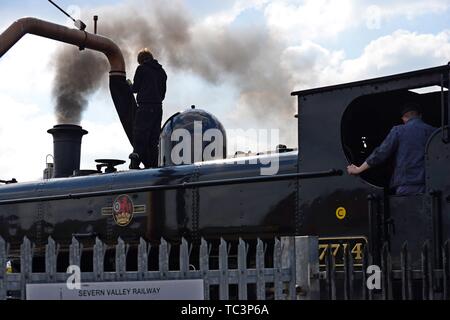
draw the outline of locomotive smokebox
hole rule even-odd
[[[52,134],[54,142],[54,174],[53,178],[60,178],[72,176],[75,171],[80,169],[81,143],[82,137],[89,132],[76,125],[66,124],[61,125],[57,125],[46,132]]]

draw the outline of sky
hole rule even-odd
[[[296,100],[289,95],[292,91],[365,79],[446,64],[450,59],[450,0],[398,0],[394,1],[338,0],[208,0],[170,0],[170,9],[186,21],[186,33],[190,38],[176,49],[183,52],[170,52],[174,48],[161,45],[160,55],[156,56],[168,73],[168,91],[164,106],[164,119],[193,105],[212,113],[221,120],[226,129],[279,129],[280,142],[296,148]],[[28,35],[0,59],[0,106],[3,111],[0,129],[0,179],[17,178],[20,182],[41,179],[47,155],[52,153],[52,138],[46,131],[56,124],[52,88],[55,71],[52,58],[61,45],[50,40]],[[102,158],[127,159],[132,149],[121,126],[109,93],[106,80],[90,98],[81,124],[90,133],[83,138],[81,169],[95,169],[94,159]],[[124,0],[109,1],[105,0],[58,0],[59,4],[73,14],[85,16],[93,12],[100,15],[99,30],[108,20],[120,18],[122,12],[136,12],[153,26],[153,30],[164,33],[164,29],[155,25],[160,21],[157,14],[166,12],[162,1]],[[31,16],[72,27],[68,20],[45,0],[4,1],[0,1],[0,33],[18,18]],[[137,64],[132,60],[127,65],[127,77],[132,78]],[[163,26],[179,25],[179,18]],[[125,18],[123,24],[127,29],[133,26]],[[128,39],[115,39],[113,34],[112,39],[126,43]],[[92,22],[85,20],[90,31]]]

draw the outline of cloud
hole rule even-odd
[[[353,79],[362,75],[373,76],[378,76],[388,73],[408,71],[413,67],[414,69],[430,67],[445,64],[448,60],[450,56],[450,30],[443,31],[437,34],[421,34],[404,30],[399,30],[389,35],[381,37],[369,43],[364,50],[363,54],[359,58],[342,62],[342,78]]]
[[[353,81],[403,72],[445,64],[450,56],[450,30],[446,30],[436,34],[421,34],[404,30],[398,30],[393,33],[379,38],[370,42],[365,48],[360,56],[354,59],[346,59],[343,51],[331,51],[313,42],[306,42],[299,46],[292,46],[286,49],[283,54],[283,65],[286,69],[295,70],[294,77],[297,85],[296,89],[303,89]]]
[[[295,86],[305,88],[313,86],[323,85],[324,83],[336,81],[336,75],[331,79],[325,79],[325,74],[329,73],[329,70],[334,70],[339,69],[345,57],[344,51],[331,51],[311,41],[306,41],[298,46],[292,46],[285,49],[281,57],[283,69],[287,71],[288,70],[293,73],[293,81]]]
[[[212,14],[206,17],[203,22],[204,26],[209,26],[214,28],[226,26],[234,22],[238,16],[242,14],[245,11],[249,9],[261,9],[265,4],[269,2],[268,0],[238,0],[240,1],[235,1],[231,8],[217,13]]]
[[[412,20],[420,16],[428,14],[441,14],[446,12],[450,6],[450,1],[446,0],[412,1],[404,1],[390,1],[386,3],[380,0],[378,4],[371,4],[366,8],[364,13],[362,16],[365,20],[366,25],[368,29],[380,29],[383,23],[398,17],[403,17],[409,20]]]
[[[51,55],[52,51],[56,48],[56,42],[35,36],[27,35],[22,39],[3,56],[0,60],[0,88],[1,92],[7,92],[9,96],[15,96],[22,97],[26,94],[30,98],[38,96],[48,96],[51,86],[53,75],[49,70]]]
[[[2,125],[0,129],[0,143],[2,152],[0,154],[0,179],[10,179],[14,177],[20,181],[36,180],[42,177],[42,172],[45,167],[45,155],[52,153],[52,140],[50,135],[45,131],[54,125],[54,119],[52,114],[43,112],[43,110],[36,105],[19,102],[17,98],[12,98],[4,93],[0,93],[0,104],[4,111],[2,115]],[[5,111],[10,109],[10,113]]]
[[[55,123],[53,112],[47,113],[35,104],[20,103],[17,98],[12,98],[0,92],[0,105],[5,106],[13,112],[4,112],[0,129],[0,143],[2,151],[0,155],[0,179],[10,179],[14,177],[21,182],[42,179],[42,173],[45,166],[45,155],[53,153],[53,139],[46,131],[52,127]],[[92,121],[83,121],[82,126],[90,132],[83,138],[81,164],[81,169],[95,169],[95,160],[100,158],[127,159],[129,152],[129,143],[119,122],[108,124],[99,124]],[[126,165],[119,168],[125,170]]]
[[[354,6],[351,0],[306,0],[299,3],[296,1],[276,1],[268,5],[265,10],[265,14],[268,26],[275,38],[282,38],[289,42],[296,42],[311,39],[334,37],[354,24],[355,11]]]
[[[11,50],[0,59],[0,105],[3,111],[2,116],[2,124],[0,128],[0,179],[16,178],[20,181],[29,180],[35,180],[42,177],[42,171],[45,167],[45,157],[48,153],[52,153],[52,138],[46,131],[55,124],[49,92],[53,76],[49,71],[50,54],[57,45],[52,41],[33,36],[26,36],[17,43]],[[5,26],[0,30],[5,30]]]
[[[432,13],[444,13],[450,6],[450,1],[446,0],[429,0],[425,1],[419,0],[407,1],[403,0],[397,1],[391,1],[385,2],[381,1],[381,3],[371,5],[380,8],[381,16],[388,18],[398,16],[403,16],[409,19],[413,19],[419,16]]]
[[[86,120],[81,123],[83,128],[89,131],[89,134],[83,137],[80,169],[86,169],[95,170],[96,166],[95,159],[120,159],[128,161],[128,156],[130,152],[129,142],[119,121],[108,124],[100,124],[90,120]],[[117,167],[120,170],[126,170],[128,165],[124,165]]]
[[[264,10],[268,26],[274,37],[280,38],[292,44],[307,40],[323,40],[334,39],[347,30],[362,26],[372,29],[380,29],[384,22],[397,18],[405,18],[411,20],[427,14],[444,14],[450,7],[450,0],[431,0],[427,1],[419,0],[380,1],[330,0],[306,0],[302,1],[294,0],[276,0],[267,5]]]

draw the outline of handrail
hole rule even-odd
[[[109,190],[80,193],[68,194],[49,196],[22,198],[4,200],[0,200],[0,205],[7,205],[21,203],[64,200],[88,198],[113,195],[125,194],[142,192],[168,190],[188,189],[195,188],[218,186],[248,183],[258,183],[274,181],[279,181],[295,179],[307,179],[328,177],[335,176],[342,176],[343,172],[342,170],[332,169],[327,171],[300,173],[285,174],[270,176],[259,176],[239,178],[225,179],[205,181],[187,182],[179,184],[166,185],[157,185]]]

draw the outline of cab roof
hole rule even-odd
[[[353,87],[365,85],[374,85],[388,81],[413,77],[431,73],[441,73],[445,71],[450,71],[450,61],[448,64],[436,67],[418,70],[410,72],[403,73],[381,77],[370,79],[352,82],[341,84],[309,89],[291,92],[291,96],[302,96],[325,92],[330,91]]]

